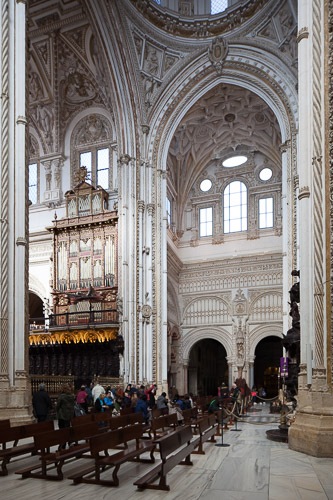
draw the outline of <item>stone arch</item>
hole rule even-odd
[[[211,324],[224,323],[228,321],[231,321],[229,307],[228,303],[219,297],[215,296],[202,296],[199,298],[195,298],[185,307],[183,315],[183,321],[184,325],[193,327],[196,324],[200,324],[200,316],[204,316],[205,320],[202,322],[206,324],[208,322]]]
[[[262,293],[256,296],[254,300],[249,302],[249,317],[251,321],[257,321],[262,319],[261,316],[263,315],[265,319],[268,319],[272,321],[278,321],[282,317],[283,305],[283,298],[282,293],[270,291]]]
[[[250,348],[249,355],[254,358],[255,356],[255,352],[256,348],[260,341],[270,336],[278,337],[282,339],[283,337],[282,330],[282,323],[280,324],[270,324],[260,326],[256,328],[250,332]]]
[[[190,351],[195,344],[201,340],[208,339],[212,339],[218,341],[225,349],[227,353],[227,357],[230,357],[232,352],[232,344],[229,332],[223,328],[211,327],[207,327],[193,329],[187,332],[183,335],[182,344],[182,356],[185,361],[189,359]]]
[[[227,58],[228,66],[220,76],[211,70],[207,54],[202,55],[201,59],[173,80],[172,86],[158,102],[158,106],[154,107],[152,114],[155,118],[150,129],[150,153],[155,159],[159,158],[159,168],[166,169],[166,159],[170,143],[176,129],[181,120],[198,99],[220,83],[236,85],[248,90],[262,98],[275,114],[281,130],[282,142],[290,139],[292,131],[296,130],[298,118],[297,107],[297,94],[295,90],[295,80],[285,65],[285,71],[289,78],[282,78],[282,61],[280,61],[280,70],[273,73],[265,58],[265,50],[253,51],[251,47],[243,48],[243,52],[237,54],[236,49],[234,54],[237,58],[230,59],[231,52]],[[196,78],[199,73],[201,78]],[[172,100],[167,97],[172,95]],[[258,70],[259,62],[261,70]]]

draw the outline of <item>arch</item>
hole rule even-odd
[[[283,338],[282,327],[282,320],[280,324],[276,324],[262,325],[254,329],[250,333],[250,349],[249,353],[250,357],[255,357],[255,352],[256,348],[260,341],[268,337],[273,336],[278,337],[282,339]]]
[[[45,298],[49,297],[48,296],[48,291],[42,282],[37,277],[30,273],[29,274],[29,291],[33,292],[36,295],[44,302],[45,302]]]
[[[203,55],[188,68],[175,77],[172,84],[172,88],[168,88],[168,93],[159,100],[152,114],[155,118],[150,129],[149,139],[150,143],[150,153],[155,159],[160,158],[159,168],[166,169],[166,159],[171,140],[180,121],[199,98],[220,83],[225,84],[237,85],[252,92],[262,98],[272,110],[278,121],[283,142],[290,138],[292,130],[296,130],[298,117],[297,110],[297,94],[295,88],[296,81],[286,65],[274,55],[274,71],[272,71],[272,65],[268,63],[265,53],[262,49],[241,46],[238,51],[230,52],[226,62],[226,67],[221,75],[217,75],[215,71],[211,70],[207,54]],[[198,73],[202,76],[199,81],[197,77]],[[284,69],[285,75],[281,76]]]
[[[226,330],[222,328],[211,327],[207,327],[201,328],[192,329],[185,333],[183,332],[182,346],[182,350],[183,360],[188,360],[189,358],[191,348],[199,341],[205,339],[212,339],[218,341],[225,349],[227,353],[227,357],[230,357],[232,352],[232,346],[230,333]]]
[[[196,324],[200,324],[200,318],[205,317],[205,324],[208,320],[212,323],[224,323],[230,319],[231,322],[229,306],[227,302],[217,296],[201,296],[200,298],[196,298],[190,301],[190,303],[184,308],[183,319],[184,326],[192,326]]]

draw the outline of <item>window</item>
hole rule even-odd
[[[259,199],[259,229],[269,228],[273,227],[273,198],[272,197],[268,198]]]
[[[223,204],[224,210],[224,233],[229,233],[247,230],[247,189],[243,182],[237,181],[233,181],[225,188]]]
[[[212,236],[213,226],[213,212],[212,207],[209,207],[205,208],[199,209],[199,236],[202,237],[208,236]]]
[[[212,181],[209,179],[204,179],[200,184],[200,189],[202,192],[206,192],[210,190],[212,186]]]
[[[228,5],[228,0],[211,0],[211,14],[213,15],[222,12],[227,9]]]
[[[272,176],[272,171],[271,169],[266,167],[261,170],[259,174],[259,178],[263,181],[268,181]]]
[[[33,163],[29,165],[29,201],[32,203],[30,204],[34,204],[38,203],[38,165],[37,163]]]
[[[77,182],[77,173],[79,167],[86,167],[87,171],[87,181],[95,187],[99,186],[106,190],[114,190],[115,174],[113,167],[117,162],[116,144],[113,133],[113,128],[109,120],[104,116],[97,114],[91,114],[81,119],[74,128],[71,138],[71,181],[73,187]]]
[[[80,167],[85,166],[87,169],[88,179],[96,186],[100,186],[105,189],[109,189],[109,148],[103,148],[101,149],[97,149],[86,151],[80,153]]]
[[[169,198],[167,196],[166,201],[166,209],[167,221],[169,228],[171,225],[171,202]]]

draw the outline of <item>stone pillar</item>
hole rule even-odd
[[[333,19],[332,7],[328,1],[314,0],[312,3],[299,1],[298,45],[299,79],[299,154],[298,158],[299,176],[299,213],[300,281],[301,361],[298,388],[298,402],[295,422],[291,425],[288,435],[288,442],[291,449],[319,457],[333,457],[333,401],[331,371],[332,334],[331,327],[331,303],[328,284],[330,280],[330,257],[332,250],[329,245],[329,232],[330,202],[327,175],[330,160],[326,156],[328,135],[325,130],[328,126],[328,104],[327,100],[329,76],[332,72],[332,65],[327,64],[329,53],[329,26]]]
[[[136,170],[134,160],[127,154],[121,154],[118,164],[119,194],[118,200],[119,202],[119,261],[121,264],[119,271],[119,293],[122,301],[123,309],[121,331],[124,341],[124,383],[131,383],[136,381],[137,361],[137,347],[136,343],[137,335],[137,290],[136,283],[137,253],[136,230]]]
[[[21,1],[11,2],[7,0],[2,0],[1,7],[1,120],[0,124],[1,158],[0,164],[1,178],[0,215],[0,319],[0,419],[9,418],[15,424],[32,421],[31,391],[28,373],[28,324],[27,320],[28,308],[27,292],[28,274],[27,248],[28,214],[28,200],[27,193],[28,177],[26,155],[26,68],[26,11],[25,2]]]

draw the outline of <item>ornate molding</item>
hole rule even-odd
[[[303,27],[298,31],[296,40],[298,44],[301,40],[305,39],[308,39],[309,37],[309,29],[307,27]]]
[[[309,198],[310,196],[310,188],[307,186],[305,186],[301,188],[300,187],[299,192],[298,199],[301,200],[305,198]]]

